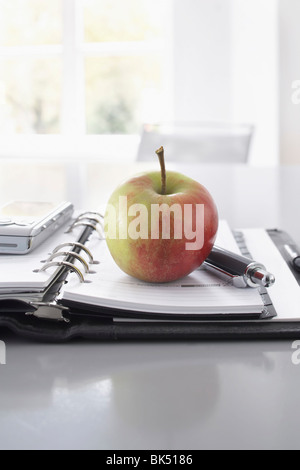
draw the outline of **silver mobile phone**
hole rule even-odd
[[[47,202],[32,202],[14,201],[0,208],[0,254],[25,254],[31,251],[50,236],[63,225],[67,220],[71,218],[74,208],[70,202],[55,203]]]

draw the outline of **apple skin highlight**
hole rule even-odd
[[[161,194],[161,172],[153,172],[137,176],[132,178],[117,188],[111,196],[108,205],[113,206],[116,212],[117,229],[115,238],[106,237],[108,248],[115,262],[127,274],[143,281],[154,283],[162,283],[174,281],[184,277],[200,267],[210,253],[215,242],[218,226],[218,214],[216,206],[209,192],[199,183],[185,176],[175,172],[167,172],[166,194]],[[198,204],[204,205],[204,245],[200,249],[188,251],[185,244],[192,242],[185,235],[184,229],[182,239],[174,239],[174,215],[171,211],[170,228],[170,239],[162,239],[162,216],[160,212],[158,239],[151,239],[151,204],[180,205],[184,215],[184,205],[188,204],[194,207]],[[126,196],[128,208],[135,204],[143,204],[147,209],[148,239],[132,239],[128,236],[125,240],[119,237],[119,228],[125,225],[128,226],[134,217],[128,217],[128,220],[124,220],[124,214],[119,207],[120,196]],[[104,223],[106,228],[113,222],[111,211],[106,210]],[[193,216],[190,220],[183,220],[183,223],[188,224],[195,230],[195,221]]]

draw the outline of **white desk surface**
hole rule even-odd
[[[300,448],[300,410],[299,405],[300,367],[292,364],[292,341],[222,342],[206,342],[100,343],[81,341],[58,345],[31,343],[0,329],[0,339],[7,343],[7,365],[0,367],[0,449],[54,449],[179,449],[260,448],[265,449]],[[299,184],[300,168],[259,169],[240,166],[208,167],[185,167],[185,173],[193,176],[208,187],[214,196],[222,218],[227,218],[234,227],[258,226],[287,228],[300,245],[300,229],[299,212],[300,188]],[[145,165],[131,167],[95,164],[81,168],[76,194],[66,176],[71,172],[63,167],[43,164],[38,168],[20,163],[12,173],[12,164],[0,163],[0,202],[12,198],[47,198],[54,192],[51,177],[56,174],[56,191],[59,197],[69,197],[74,193],[82,205],[88,204],[88,208],[97,208],[101,199],[113,189],[116,183],[136,170],[144,169]]]

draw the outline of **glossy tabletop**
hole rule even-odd
[[[67,344],[40,344],[21,339],[4,330],[0,330],[0,339],[6,343],[6,365],[0,365],[0,449],[25,449],[191,449],[300,448],[300,411],[299,407],[300,365],[296,365],[293,341],[255,341],[157,342],[97,343],[78,340]],[[300,244],[299,199],[299,167],[262,169],[239,166],[186,166],[180,170],[204,183],[211,191],[219,208],[220,215],[236,227],[258,226],[287,228]],[[70,197],[74,194],[72,181],[77,184],[77,203],[94,210],[121,179],[135,171],[144,170],[146,165],[119,166],[91,163],[74,174],[61,164],[54,168],[57,173],[56,191],[59,197]],[[27,166],[27,172],[21,172],[20,167],[14,172],[7,171],[10,164],[0,164],[0,199],[49,197],[54,186],[38,183],[47,175],[52,175],[53,165]],[[23,176],[18,183],[18,174]]]

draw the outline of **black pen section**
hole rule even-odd
[[[230,274],[235,275],[242,275],[246,273],[247,267],[254,261],[243,256],[236,254],[215,246],[209,256],[206,260],[206,262]]]

